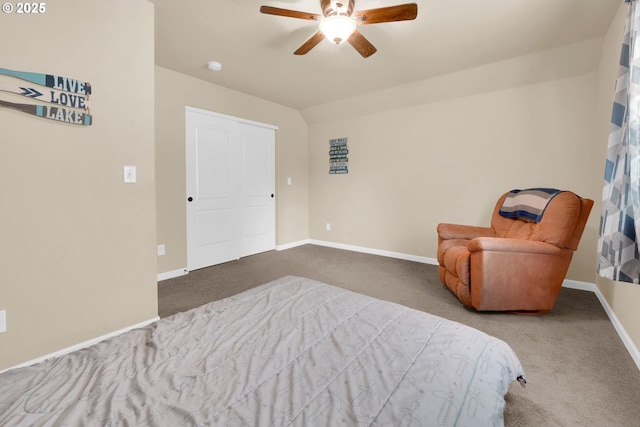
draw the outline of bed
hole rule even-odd
[[[287,276],[240,294],[175,315],[75,352],[26,367],[13,369],[0,374],[0,426],[130,426],[314,426],[503,426],[504,397],[511,382],[524,379],[524,371],[514,351],[503,341],[456,322],[301,277]]]

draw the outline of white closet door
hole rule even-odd
[[[274,167],[275,137],[274,130],[247,124],[241,124],[243,173],[242,182],[243,193],[240,200],[241,204],[240,225],[241,230],[240,257],[275,249],[275,174]]]
[[[237,259],[243,256],[274,249],[275,245],[275,141],[274,128],[263,127],[201,110],[186,108],[187,221],[187,270],[193,270]]]

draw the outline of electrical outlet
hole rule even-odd
[[[331,225],[330,223],[326,223],[326,231],[330,231],[331,229]]]
[[[158,256],[162,256],[165,255],[165,245],[163,244],[161,244],[157,246],[157,254]]]
[[[7,328],[6,327],[6,310],[0,310],[0,333],[2,333],[6,332]]]
[[[123,179],[124,183],[136,183],[137,179],[136,175],[136,166],[123,166]]]

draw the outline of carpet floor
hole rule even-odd
[[[159,316],[164,317],[233,295],[286,275],[303,276],[381,299],[391,301],[468,325],[506,341],[518,353],[529,382],[524,390],[516,383],[512,384],[506,397],[505,426],[545,426],[640,427],[640,371],[629,354],[597,298],[592,292],[563,288],[552,311],[539,317],[500,313],[480,313],[463,307],[454,295],[440,283],[436,266],[314,245],[305,245],[282,251],[271,251],[223,264],[194,271],[187,275],[158,282]]]

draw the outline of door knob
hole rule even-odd
[[[271,198],[274,198],[274,194],[271,194]]]
[[[188,197],[187,201],[188,199],[188,202],[192,202],[193,200],[193,198],[192,197]]]

